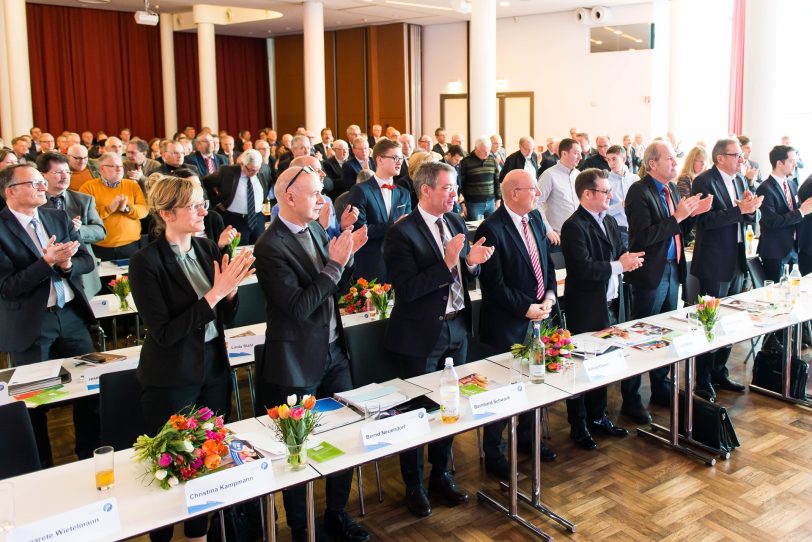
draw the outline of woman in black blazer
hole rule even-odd
[[[232,261],[221,253],[213,241],[195,235],[203,230],[207,206],[202,187],[188,179],[166,177],[152,187],[147,198],[160,237],[131,257],[129,272],[132,294],[148,332],[141,352],[137,375],[143,389],[141,403],[144,419],[150,431],[157,432],[171,415],[193,406],[206,406],[219,414],[227,415],[230,409],[230,389],[229,366],[224,337],[224,324],[232,320],[237,308],[237,287],[243,279],[252,274],[253,253],[244,251]],[[205,537],[208,518],[204,516],[185,522],[185,533],[188,538]],[[150,533],[152,541],[169,541],[172,536],[172,527]]]

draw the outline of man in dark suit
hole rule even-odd
[[[714,146],[711,153],[714,166],[696,177],[692,184],[692,194],[713,195],[713,204],[711,210],[698,216],[695,222],[696,235],[691,269],[691,273],[699,279],[699,295],[708,295],[719,298],[737,294],[742,291],[747,267],[744,229],[746,224],[755,224],[755,212],[761,205],[763,196],[755,197],[747,188],[747,183],[737,174],[744,160],[738,141],[734,139],[720,139]],[[740,392],[744,392],[744,386],[730,379],[726,364],[732,348],[726,347],[696,357],[696,384],[694,390],[697,395],[711,401],[715,400],[715,387]],[[688,300],[691,304],[697,300]]]
[[[798,226],[812,211],[812,198],[807,198],[799,203],[794,183],[788,181],[792,176],[796,166],[796,152],[791,146],[779,145],[770,150],[769,157],[773,173],[757,189],[757,195],[764,197],[761,209],[760,229],[761,233],[758,246],[758,253],[762,261],[767,279],[777,282],[781,279],[784,265],[797,263],[797,240]]]
[[[215,174],[204,177],[202,181],[215,208],[222,215],[225,226],[231,226],[241,234],[240,245],[253,245],[265,229],[265,217],[261,212],[263,203],[268,193],[270,180],[266,171],[262,169],[262,156],[255,150],[251,149],[240,154],[239,166],[222,166]]]
[[[541,163],[539,165],[538,174],[539,176],[546,170],[558,163],[560,159],[558,152],[558,148],[559,142],[556,140],[552,140],[552,142],[548,144],[547,150],[542,155]]]
[[[197,177],[202,177],[200,171],[189,158],[184,156],[184,147],[182,142],[173,140],[163,140],[160,145],[162,165],[155,171],[164,175],[171,175],[177,168],[185,167],[193,171]]]
[[[798,228],[799,262],[800,271],[804,276],[812,272],[812,218],[806,216]],[[810,175],[799,188],[798,195],[800,201],[805,201],[812,198],[812,175]]]
[[[665,142],[655,141],[646,148],[643,161],[649,175],[630,186],[624,203],[629,226],[629,251],[646,253],[646,265],[624,275],[625,282],[632,286],[633,306],[632,318],[637,319],[677,309],[679,285],[686,279],[686,268],[683,237],[693,221],[691,217],[707,211],[712,203],[712,195],[702,199],[699,194],[682,199],[672,181],[677,175],[677,164],[673,149]],[[639,394],[641,379],[640,375],[622,381],[623,406],[621,412],[636,420],[648,417]],[[668,366],[650,371],[651,388],[651,403],[663,406],[670,405],[670,383],[667,379]]]
[[[218,153],[226,158],[226,165],[234,165],[238,163],[237,161],[240,153],[235,147],[235,137],[225,134],[220,137],[220,148]]]
[[[333,179],[334,185],[332,193],[326,194],[334,201],[341,194],[348,191],[351,186],[345,186],[343,176],[342,167],[347,160],[349,155],[349,148],[347,144],[344,140],[337,140],[332,143],[333,156],[323,161],[323,168],[327,176]]]
[[[91,298],[101,290],[101,285],[92,244],[102,241],[106,236],[105,226],[96,209],[95,200],[92,196],[68,189],[70,182],[70,171],[67,157],[61,153],[47,152],[40,155],[37,160],[38,169],[48,182],[47,193],[47,201],[42,207],[58,209],[66,211],[79,235],[79,239],[84,245],[93,260],[93,270],[81,276],[86,297]]]
[[[746,180],[749,188],[753,192],[763,181],[758,162],[751,159],[752,148],[750,138],[741,134],[738,138],[743,157],[743,161],[740,172]]]
[[[279,216],[257,242],[255,249],[257,277],[266,299],[267,328],[262,365],[259,369],[256,406],[285,404],[287,395],[295,393],[300,398],[307,393],[324,398],[352,388],[337,297],[348,290],[351,284],[353,253],[366,242],[366,227],[352,232],[347,230],[330,243],[324,229],[315,222],[324,203],[319,176],[308,168],[292,166],[280,176],[274,189],[279,206]],[[352,481],[353,469],[327,477],[325,526],[332,537],[355,542],[365,542],[370,535],[345,512]],[[288,521],[295,541],[306,540],[306,517],[304,488],[300,486],[282,492]]]
[[[583,167],[578,168],[583,170],[591,168],[595,168],[607,171],[610,171],[610,167],[606,157],[610,144],[610,140],[608,136],[596,136],[596,152],[587,157],[582,163]]]
[[[440,127],[435,130],[435,137],[437,141],[431,150],[443,156],[448,152],[447,132],[444,128]]]
[[[494,255],[481,267],[480,280],[482,300],[479,328],[479,339],[496,353],[507,352],[513,344],[524,342],[530,322],[548,318],[556,301],[556,275],[543,222],[535,204],[539,192],[534,174],[520,167],[509,172],[500,185],[504,204],[481,223],[476,232],[476,239],[483,238],[494,247]],[[507,479],[509,470],[504,453],[503,433],[507,420],[490,423],[485,427],[483,443],[486,470],[502,479]],[[518,439],[519,450],[529,452],[532,448],[533,415],[525,414],[520,416]],[[540,451],[541,460],[552,461],[557,455],[542,443]]]
[[[451,357],[457,365],[465,362],[468,334],[472,332],[471,305],[467,287],[467,276],[479,274],[479,266],[491,258],[494,248],[484,246],[484,238],[468,246],[466,225],[459,215],[450,212],[456,199],[456,177],[452,168],[446,164],[430,162],[419,167],[414,182],[419,198],[418,208],[389,229],[386,236],[384,258],[393,289],[397,292],[390,322],[386,334],[387,347],[399,365],[402,378],[406,378],[436,371],[443,367],[445,358]],[[440,495],[451,505],[465,503],[469,496],[457,485],[447,469],[452,437],[428,444],[428,454],[432,467],[429,490]],[[406,486],[407,507],[412,514],[421,517],[431,515],[431,506],[423,485],[423,446],[401,453],[400,460],[402,477]]]
[[[203,176],[215,174],[220,167],[228,164],[226,157],[220,154],[215,153],[214,137],[209,132],[205,132],[198,135],[195,140],[196,151],[185,158],[186,165],[193,165]]]
[[[94,351],[88,327],[95,319],[83,291],[81,276],[94,268],[92,258],[80,241],[76,228],[64,211],[40,208],[47,201],[46,190],[47,182],[32,164],[17,164],[0,171],[0,188],[8,206],[0,212],[0,322],[0,351],[10,353],[15,365],[25,365],[52,359],[66,358]],[[51,452],[44,408],[30,410],[42,466],[52,466]],[[77,453],[81,459],[90,457],[99,437],[97,425],[94,433],[77,416]]]
[[[348,190],[355,185],[358,174],[362,168],[370,169],[375,172],[376,166],[375,161],[369,157],[369,145],[367,140],[361,136],[352,141],[352,155],[344,163],[342,167],[342,176],[343,186]]]
[[[625,250],[616,220],[607,214],[611,201],[611,187],[606,170],[591,168],[580,173],[576,179],[575,189],[580,205],[570,218],[562,225],[561,244],[566,263],[567,323],[569,330],[574,334],[597,331],[618,323],[621,313],[621,273],[640,268],[643,264],[644,252],[630,253]],[[567,400],[568,419],[571,426],[571,438],[583,449],[592,450],[598,447],[591,435],[599,433],[608,436],[627,436],[627,430],[613,425],[607,414],[607,387],[603,386]]]
[[[368,225],[369,242],[357,253],[355,260],[355,276],[370,280],[377,279],[379,284],[387,281],[388,274],[383,258],[383,245],[386,232],[397,220],[411,212],[411,200],[409,192],[405,188],[394,184],[394,178],[399,172],[403,160],[400,143],[382,137],[373,150],[373,158],[376,164],[376,175],[367,181],[355,185],[350,189],[348,203],[358,210],[358,218],[355,224],[356,229]]]
[[[287,169],[295,158],[311,155],[311,143],[309,138],[305,135],[297,135],[292,138],[290,145],[290,152],[283,155],[277,162],[277,174],[281,173]]]
[[[161,163],[146,156],[149,151],[148,143],[139,138],[133,138],[126,144],[126,153],[127,159],[123,162],[125,178],[138,182],[142,190],[146,193],[146,182],[149,176],[161,167]]]
[[[538,165],[535,150],[535,141],[530,137],[525,136],[519,139],[519,149],[507,157],[501,170],[499,176],[500,182],[504,181],[508,172],[518,169],[527,170],[536,180],[538,173]]]
[[[332,153],[333,137],[332,132],[330,128],[323,128],[320,133],[321,141],[315,144],[313,148],[316,152],[320,153],[322,162],[326,160],[332,156],[333,152]]]

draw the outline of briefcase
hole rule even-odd
[[[725,407],[718,404],[709,402],[693,395],[693,414],[692,435],[693,439],[705,445],[728,453],[740,446],[733,423]],[[681,389],[680,394],[680,433],[685,435],[685,424],[686,420],[684,415],[685,393]]]
[[[784,364],[784,354],[782,350],[780,341],[762,349],[757,354],[754,362],[752,384],[782,394],[782,368]],[[807,397],[806,393],[809,369],[809,364],[801,358],[793,357],[790,367],[790,397],[806,401]]]

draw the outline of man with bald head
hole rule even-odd
[[[67,152],[68,162],[71,173],[70,189],[78,191],[82,185],[91,180],[100,177],[100,173],[97,164],[89,162],[88,150],[84,145],[76,144],[68,147]]]
[[[202,179],[203,185],[206,189],[216,210],[222,214],[224,223],[240,232],[240,245],[253,245],[265,229],[265,218],[261,211],[271,185],[271,180],[267,169],[263,168],[262,157],[254,148],[241,153],[238,165],[220,167],[217,172]]]
[[[514,170],[521,169],[527,171],[535,178],[537,177],[538,165],[535,149],[535,143],[532,137],[525,136],[520,138],[519,143],[519,149],[506,158],[500,173],[500,181],[504,181],[508,173]]]
[[[505,174],[501,184],[502,206],[484,220],[477,230],[476,239],[484,238],[494,249],[494,255],[482,265],[479,278],[482,292],[482,301],[479,331],[481,341],[492,348],[494,353],[508,351],[513,344],[524,342],[529,325],[533,322],[549,318],[557,299],[556,277],[545,226],[535,205],[539,192],[535,179],[535,174],[519,166]],[[508,479],[508,467],[501,435],[507,421],[501,421],[486,425],[483,443],[486,470],[499,478]],[[530,452],[532,447],[533,420],[531,415],[521,415],[518,434],[520,450]],[[542,444],[540,454],[542,460],[552,461],[557,455]],[[522,138],[522,143],[529,144],[530,155],[534,155],[532,138]]]
[[[160,142],[160,149],[162,161],[162,166],[155,171],[164,175],[171,175],[177,168],[185,167],[193,171],[196,176],[200,177],[199,171],[195,165],[185,163],[185,155],[184,146],[181,141],[171,140],[167,139]]]
[[[317,173],[304,166],[292,165],[278,177],[274,188],[279,207],[279,216],[257,242],[255,248],[257,278],[265,297],[267,318],[266,335],[262,359],[258,360],[257,405],[285,404],[288,395],[327,397],[353,388],[338,307],[338,297],[352,285],[353,255],[366,241],[366,227],[353,232],[346,229],[337,239],[329,240],[325,230],[316,223],[324,204],[321,181]],[[332,539],[365,542],[370,534],[345,511],[352,482],[353,468],[327,477],[324,526]],[[298,486],[282,492],[287,521],[294,541],[306,541],[306,512],[304,487]]]

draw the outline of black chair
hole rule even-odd
[[[33,472],[41,469],[39,454],[33,429],[26,405],[23,401],[15,401],[0,407],[0,432],[4,437],[5,446],[0,446],[0,480]]]
[[[565,269],[566,267],[563,252],[557,251],[550,253],[552,259],[555,267],[555,269]]]
[[[101,374],[99,381],[99,407],[101,434],[101,441],[106,445],[111,445],[116,451],[132,447],[137,437],[155,428],[147,428],[140,408],[142,388],[136,377],[136,369]]]
[[[746,262],[748,275],[749,275],[754,289],[763,287],[766,279],[766,272],[760,258],[747,258]],[[755,359],[756,353],[756,349],[762,337],[750,338],[751,347],[744,361],[745,365],[751,358]]]
[[[240,287],[238,292],[239,302],[233,322],[228,327],[230,328],[239,327],[266,322],[266,307],[265,298],[258,283],[244,285]]]

